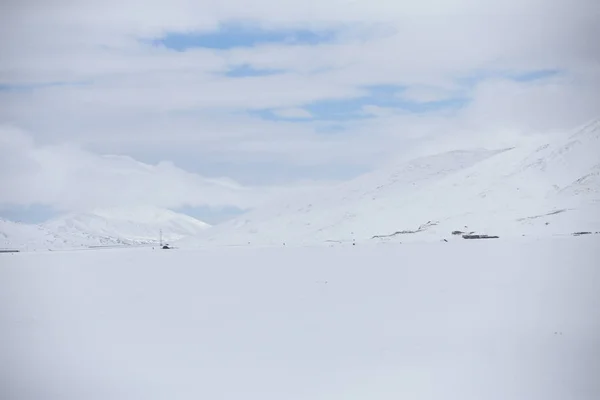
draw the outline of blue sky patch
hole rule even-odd
[[[544,70],[537,70],[518,73],[510,74],[510,78],[518,82],[527,82],[539,80],[548,78],[553,77],[560,74],[561,72],[560,70],[552,69],[548,69]]]
[[[336,32],[332,30],[284,29],[265,29],[255,26],[230,23],[222,25],[219,31],[191,33],[169,33],[162,37],[151,41],[153,45],[161,46],[178,51],[183,51],[195,48],[224,49],[230,49],[244,47],[251,47],[264,44],[274,44],[315,45],[332,42],[336,36]]]
[[[240,65],[229,69],[225,74],[228,77],[236,78],[245,77],[256,77],[274,75],[279,74],[285,72],[281,70],[263,69],[256,69],[249,65]]]
[[[274,109],[263,109],[261,110],[253,110],[248,112],[249,114],[260,118],[265,120],[274,121],[283,121],[300,122],[298,123],[305,122],[309,122],[315,118],[299,117],[292,117],[282,116],[278,114]]]
[[[37,204],[31,205],[10,205],[0,206],[0,217],[11,221],[32,224],[37,224],[45,222],[50,219],[56,217],[60,214],[57,210],[50,206]]]
[[[531,82],[548,78],[561,74],[563,71],[556,69],[542,69],[538,70],[518,71],[478,71],[473,73],[468,76],[457,79],[459,84],[464,87],[471,88],[486,80],[495,79],[506,79],[518,82]]]
[[[366,106],[374,106],[415,113],[433,112],[445,109],[457,109],[466,105],[470,99],[466,97],[457,97],[438,101],[426,102],[416,102],[403,99],[401,95],[405,87],[394,85],[378,85],[365,88],[367,93],[360,97],[345,99],[322,100],[302,106],[313,116],[312,120],[323,121],[343,121],[372,118],[373,116],[362,109]],[[291,120],[279,116],[271,110],[261,110],[254,113],[262,118],[269,120]],[[335,124],[327,128],[327,132],[339,132],[342,125]]]

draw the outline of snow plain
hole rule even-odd
[[[0,254],[0,398],[12,400],[108,400],[196,399],[318,400],[357,399],[590,400],[600,398],[600,290],[600,236],[534,238],[402,244],[387,243],[304,247],[216,247],[200,249],[156,250],[141,248]]]

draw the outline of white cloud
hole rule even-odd
[[[365,114],[377,117],[387,117],[399,114],[398,109],[391,107],[384,107],[372,105],[366,105],[362,107],[362,112]]]
[[[546,63],[569,64],[598,55],[594,49],[584,45],[592,35],[598,7],[594,0],[554,1],[551,7],[542,0],[487,2],[433,0],[409,3],[389,0],[361,1],[324,0],[317,5],[299,0],[286,1],[284,6],[271,0],[253,1],[252,7],[245,7],[242,0],[233,0],[216,3],[177,1],[159,1],[143,2],[128,0],[112,4],[98,1],[63,2],[11,3],[2,21],[3,37],[19,37],[16,41],[4,40],[2,78],[35,80],[42,77],[51,81],[145,71],[198,72],[223,69],[229,64],[248,62],[258,66],[304,71],[325,68],[342,68],[337,78],[354,83],[366,79],[373,80],[445,79],[444,74],[493,65],[510,64],[534,68]],[[357,31],[364,32],[363,26],[386,26],[395,34],[379,40],[370,40],[305,48],[279,45],[225,52],[202,50],[186,53],[171,52],[141,45],[134,40],[136,36],[153,37],[172,31],[208,30],[224,20],[250,20],[266,26],[289,27],[344,27],[351,30],[358,20]]]
[[[66,208],[95,202],[127,202],[147,198],[161,205],[177,206],[183,203],[250,206],[261,200],[267,191],[230,186],[225,180],[211,181],[168,164],[142,164],[130,158],[101,157],[97,154],[151,154],[153,159],[163,159],[162,154],[192,153],[200,159],[237,163],[240,169],[253,162],[269,162],[280,167],[361,163],[373,165],[386,157],[431,149],[476,145],[492,146],[519,140],[521,135],[563,129],[600,115],[599,49],[591,38],[600,37],[600,3],[594,0],[516,0],[485,2],[466,0],[428,0],[416,3],[391,0],[324,0],[319,2],[255,0],[250,8],[243,0],[213,2],[116,0],[107,1],[32,0],[7,3],[0,17],[1,52],[0,85],[77,82],[32,90],[0,91],[0,123],[11,123],[27,130],[32,137],[14,134],[2,144],[2,182],[11,182],[11,192],[2,194],[4,201],[27,203],[40,200]],[[266,45],[232,50],[197,49],[181,53],[141,43],[138,39],[159,37],[167,32],[208,31],[227,21],[247,21],[270,28],[329,28],[342,30],[340,40],[315,46]],[[315,101],[357,98],[365,93],[365,86],[393,84],[407,87],[401,99],[419,102],[449,99],[459,94],[472,99],[463,110],[412,115],[387,105],[363,104],[362,111],[372,118],[334,122],[345,125],[342,134],[318,134],[329,127],[327,121],[265,121],[248,114],[248,110],[271,108],[284,118],[311,118],[304,106]],[[464,79],[489,70],[524,71],[558,69],[563,74],[542,82],[515,82],[486,79],[474,86],[460,84]],[[223,73],[238,65],[285,71],[280,75],[228,78]],[[131,189],[117,190],[130,184],[132,175],[140,178]],[[99,182],[98,190],[85,175]]]
[[[279,195],[284,195],[313,185],[309,183],[301,185],[275,188],[271,187],[245,187],[228,178],[208,178],[182,170],[168,161],[152,165],[139,162],[130,157],[92,154],[73,145],[37,146],[29,136],[16,129],[0,128],[0,185],[3,189],[0,194],[0,205],[20,205],[43,204],[62,210],[82,210],[99,207],[149,205],[172,208],[187,206],[232,206],[240,208],[250,208]]]
[[[304,119],[308,119],[312,118],[312,114],[303,108],[295,107],[296,108],[291,108],[277,109],[272,112],[279,117],[285,118]]]
[[[495,80],[484,82],[477,86],[473,94],[474,101],[462,117],[474,125],[485,127],[507,128],[527,132],[541,132],[552,130],[568,129],[592,118],[600,117],[600,71],[595,74],[559,76],[553,79],[529,82],[516,82],[508,80]]]

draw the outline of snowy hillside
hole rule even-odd
[[[97,246],[130,245],[153,243],[158,243],[161,232],[164,242],[170,242],[189,236],[196,235],[211,226],[203,222],[191,217],[168,210],[150,207],[126,208],[97,210],[87,213],[71,214],[51,220],[40,225],[28,225],[4,220],[0,220],[0,248],[9,249],[34,250],[74,248]]]
[[[109,246],[130,244],[130,241],[115,237],[100,237],[89,234],[84,234],[72,232],[67,232],[59,233],[41,225],[26,224],[0,219],[0,250],[15,250],[28,251],[69,249],[84,248],[96,246]]]
[[[2,219],[0,219],[0,250],[5,249],[42,249],[52,247],[59,246],[67,241],[54,233],[38,225],[31,225],[18,223]]]
[[[104,238],[116,238],[135,243],[158,243],[161,229],[163,240],[168,242],[177,240],[187,236],[197,235],[209,227],[209,225],[192,217],[169,210],[152,207],[136,207],[134,208],[118,208],[93,210],[93,212],[72,214],[55,219],[43,224],[47,228],[62,235],[88,236]]]
[[[569,133],[552,139],[552,143],[493,151],[485,150],[456,151],[417,159],[400,165],[393,165],[332,188],[259,209],[213,229],[197,239],[186,239],[180,245],[196,245],[209,243],[230,244],[272,244],[334,241],[371,240],[377,236],[381,240],[439,240],[453,237],[450,232],[459,231],[509,236],[569,234],[578,231],[600,231],[600,120]]]

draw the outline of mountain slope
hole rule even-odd
[[[18,250],[25,251],[70,249],[94,246],[124,244],[115,238],[108,238],[104,239],[92,236],[62,235],[47,228],[39,225],[18,223],[2,219],[0,219],[0,249]]]
[[[52,243],[60,241],[59,237],[48,230],[36,225],[30,225],[13,222],[4,219],[0,219],[0,249],[23,249],[32,247],[37,248],[41,248],[46,247]]]
[[[42,224],[46,228],[62,235],[80,237],[113,238],[129,244],[148,243],[158,243],[161,235],[164,241],[174,241],[184,237],[197,235],[211,226],[187,215],[174,212],[170,210],[144,206],[146,207],[100,209],[85,213],[69,214]]]
[[[599,196],[600,150],[600,122],[596,121],[570,134],[555,138],[549,143],[536,147],[527,146],[497,151],[480,150],[456,151],[418,159],[399,165],[393,165],[323,191],[262,208],[215,228],[200,237],[183,241],[182,245],[213,243],[244,244],[248,242],[270,244],[334,241],[369,240],[375,236],[383,237],[393,235],[399,240],[436,240],[449,237],[452,231],[457,230],[508,236],[565,234],[577,231],[600,230]]]
[[[195,236],[211,226],[192,217],[168,210],[150,207],[137,207],[128,209],[120,208],[97,210],[87,213],[69,214],[38,225],[18,223],[0,219],[0,249],[39,250],[84,248],[98,246],[115,246],[149,244],[154,244],[159,242],[161,234],[164,241],[168,243],[189,236]]]

